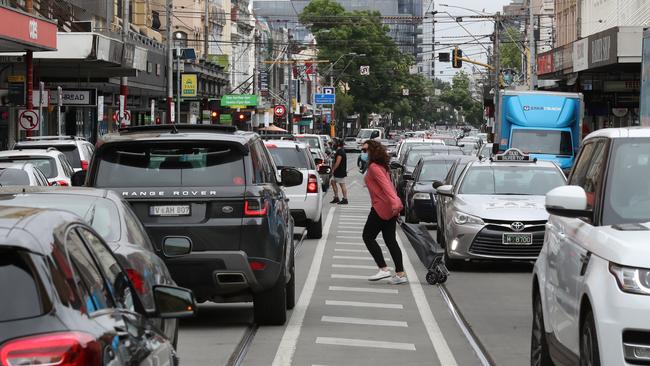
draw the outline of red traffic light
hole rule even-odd
[[[240,113],[238,116],[239,121],[240,120],[242,120],[246,119],[246,115],[244,113]]]
[[[211,114],[211,118],[215,119],[216,118],[218,117],[218,112],[216,111],[212,111]]]

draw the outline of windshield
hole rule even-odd
[[[554,188],[565,184],[565,178],[558,169],[549,167],[513,166],[471,166],[462,181],[459,193],[466,194],[491,195],[544,195]]]
[[[453,164],[453,161],[446,161],[436,161],[426,162],[422,167],[421,171],[419,175],[419,181],[432,181],[437,180],[441,181],[444,180],[450,169]]]
[[[99,163],[96,180],[96,187],[207,187],[241,185],[245,185],[244,163],[243,156],[241,152],[226,144],[193,142],[192,143],[156,144],[133,144],[122,147],[112,147],[103,151]]]
[[[434,151],[430,150],[413,150],[408,153],[407,159],[405,165],[410,167],[414,167],[422,157],[428,156],[432,156],[434,155]]]
[[[641,223],[650,221],[650,185],[646,182],[650,182],[650,139],[627,139],[623,141],[618,141],[613,148],[608,179],[606,187],[605,202],[605,208],[603,212],[603,225],[609,225],[632,223]]]
[[[309,145],[310,148],[320,148],[319,137],[296,136],[296,140],[305,144]]]
[[[6,198],[2,199],[3,204],[11,204],[17,206],[50,209],[58,209],[71,212],[82,218],[90,225],[107,241],[118,241],[120,237],[120,216],[116,206],[113,202],[105,198],[77,195],[70,195],[58,194],[27,194],[14,196],[10,200]]]
[[[357,136],[357,138],[366,139],[370,139],[374,130],[360,130]]]
[[[298,150],[294,147],[286,148],[272,148],[268,148],[276,165],[279,169],[283,167],[293,167],[297,169],[311,169],[310,162],[307,157],[303,150]]]
[[[37,168],[48,178],[55,178],[58,174],[55,159],[47,157],[7,157],[3,158],[0,158],[0,162],[28,162]]]
[[[520,149],[524,154],[541,154],[558,155],[573,156],[573,151],[571,134],[569,131],[547,130],[523,129],[516,129],[512,131],[511,147]]]
[[[27,172],[19,169],[8,168],[0,170],[0,186],[28,185],[30,185],[30,181],[29,176]]]
[[[39,145],[31,144],[26,146],[20,145],[20,149],[46,149],[50,147],[53,147],[64,154],[66,158],[72,167],[76,169],[81,169],[81,161],[79,153],[76,145],[46,145],[48,144]]]

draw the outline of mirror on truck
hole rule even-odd
[[[371,135],[371,139],[374,139],[379,137],[380,135],[379,131],[373,131]]]

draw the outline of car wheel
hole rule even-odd
[[[307,238],[312,239],[320,239],[322,236],[322,213],[317,222],[309,221],[307,224]]]
[[[271,288],[262,292],[254,294],[253,298],[254,312],[254,319],[257,324],[262,325],[281,325],[285,324],[287,316],[286,314],[287,306],[287,284],[285,280],[284,268],[283,267],[281,273],[275,285]]]
[[[594,313],[589,309],[585,316],[581,330],[580,341],[580,366],[600,366],[600,360],[597,336],[593,314]]]
[[[292,257],[291,264],[290,274],[291,278],[286,287],[286,305],[287,309],[292,310],[295,306],[295,267],[294,260]]]
[[[533,300],[533,320],[531,336],[531,354],[530,358],[531,362],[531,366],[553,366],[553,363],[551,359],[547,342],[541,298],[539,293],[535,293]]]

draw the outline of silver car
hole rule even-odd
[[[530,159],[515,148],[492,159],[472,162],[467,165],[455,186],[444,185],[437,188],[437,194],[444,198],[444,205],[441,209],[441,218],[444,222],[440,235],[446,250],[447,265],[451,268],[457,267],[462,260],[535,260],[542,247],[546,222],[549,216],[544,205],[545,194],[552,189],[566,184],[566,178],[558,166],[552,162]]]

